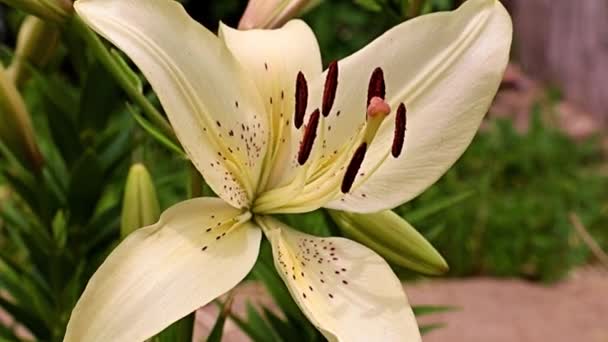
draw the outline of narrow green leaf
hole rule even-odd
[[[129,81],[132,85],[136,89],[141,93],[143,93],[143,84],[141,80],[138,76],[136,72],[131,69],[126,61],[121,54],[121,52],[117,50],[112,48],[110,51],[118,66],[122,71],[124,75]]]
[[[10,302],[4,298],[0,296],[0,307],[13,317],[17,321],[23,325],[29,330],[40,340],[49,340],[50,334],[50,330],[42,320],[33,313],[27,310],[25,306],[21,306],[17,304]]]
[[[229,316],[238,326],[244,332],[255,342],[282,342],[278,335],[257,311],[253,305],[249,301],[246,304],[247,319],[243,320],[234,315]]]
[[[431,324],[420,326],[419,329],[421,334],[423,335],[427,334],[432,331],[438,329],[445,327],[447,325],[444,323],[433,323],[435,324]]]
[[[207,339],[207,342],[221,342],[226,321],[226,320],[230,313],[234,298],[233,292],[231,292],[228,297],[228,298],[220,307],[220,312],[216,321]]]
[[[354,0],[354,2],[363,8],[369,11],[375,12],[379,12],[382,10],[382,6],[379,4],[377,0]]]
[[[452,306],[445,306],[423,305],[419,305],[417,306],[413,306],[412,308],[414,313],[416,317],[433,314],[440,313],[451,312],[460,310],[460,308]]]
[[[410,223],[414,224],[423,220],[441,211],[456,205],[466,200],[476,193],[472,190],[466,192],[447,197],[433,203],[422,208],[412,211],[408,212],[403,215]]]
[[[113,77],[109,74],[101,63],[94,62],[88,67],[87,78],[82,91],[77,119],[78,125],[81,132],[94,135],[105,127],[112,113],[118,109],[123,103],[122,98],[122,91],[118,86]]]
[[[174,323],[157,335],[152,338],[150,342],[192,342],[192,335],[194,327],[194,315],[190,314],[183,318],[178,321]]]
[[[270,310],[264,306],[263,311],[264,315],[267,321],[278,334],[282,340],[287,341],[293,341],[302,340],[303,335],[301,330],[294,324],[290,324],[289,320],[285,321]]]
[[[129,111],[139,125],[149,134],[162,145],[186,159],[188,158],[185,153],[181,147],[175,143],[165,135],[148,121],[136,112],[132,106],[128,106]]]
[[[92,214],[103,189],[105,181],[104,176],[103,167],[96,153],[92,151],[87,151],[78,161],[74,166],[72,170],[68,193],[68,199],[70,207],[71,218],[76,222],[82,223]]]

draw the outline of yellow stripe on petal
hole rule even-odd
[[[296,83],[297,75],[301,72],[304,78],[310,81],[319,78],[322,72],[321,56],[318,44],[313,32],[307,24],[300,20],[292,20],[278,30],[255,30],[241,31],[233,29],[225,25],[220,25],[220,36],[235,57],[252,76],[264,102],[271,128],[271,143],[262,182],[263,191],[283,185],[292,180],[299,165],[295,161],[302,132],[296,129],[294,122]],[[320,94],[310,94],[306,114],[312,113],[320,100]]]
[[[142,71],[159,97],[178,138],[194,164],[214,191],[226,201],[237,207],[248,207],[255,193],[268,141],[268,127],[264,108],[254,83],[227,48],[217,37],[191,18],[177,1],[169,0],[80,0],[75,3],[76,11],[87,24],[126,53]]]
[[[258,222],[263,228],[272,245],[276,268],[287,286],[294,299],[312,323],[331,341],[353,342],[360,341],[404,341],[413,342],[421,340],[416,321],[401,284],[386,262],[371,250],[355,242],[342,238],[321,238],[298,232],[270,217],[259,217]]]
[[[231,207],[218,198],[198,198],[177,204],[163,213],[159,222],[154,225],[135,231],[114,250],[92,277],[72,313],[64,340],[66,342],[134,342],[143,341],[161,331],[173,322],[215,299],[238,284],[252,268],[257,258],[261,237],[261,230],[248,220],[252,216]]]

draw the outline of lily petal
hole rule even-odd
[[[253,78],[264,102],[271,126],[271,136],[272,148],[269,152],[268,157],[268,172],[264,177],[268,181],[265,188],[274,188],[292,180],[297,163],[292,160],[296,155],[301,135],[293,124],[293,114],[295,105],[296,79],[300,71],[306,79],[311,80],[319,78],[322,72],[322,66],[320,50],[314,34],[308,25],[300,20],[292,20],[278,30],[257,30],[239,31],[222,24],[220,24],[219,35],[236,58]],[[311,94],[309,98],[311,103],[320,96]],[[309,106],[309,112],[315,110]]]
[[[126,53],[142,71],[156,92],[180,141],[195,165],[215,192],[232,205],[238,207],[248,206],[255,191],[266,149],[268,131],[264,108],[253,83],[227,48],[217,37],[189,17],[181,5],[173,0],[78,0],[75,5],[76,11],[87,24]]]
[[[343,143],[341,136],[352,135],[364,121],[367,96],[367,85],[373,70],[377,67],[383,68],[386,81],[386,100],[394,110],[384,122],[368,152],[350,193],[327,204],[329,208],[360,212],[373,212],[392,208],[413,198],[437,181],[462,154],[473,138],[497,90],[507,63],[512,37],[511,18],[498,0],[468,0],[457,11],[429,14],[406,22],[390,30],[362,50],[339,62],[341,74],[340,84],[348,86],[338,90],[335,108],[343,113],[340,117],[330,116],[337,134],[327,136],[327,148],[331,149]],[[398,159],[390,156],[395,127],[395,112],[400,102],[407,106],[407,128],[403,150]]]
[[[342,238],[321,238],[298,232],[270,217],[262,217],[257,220],[263,228],[272,245],[276,268],[286,284],[292,296],[309,319],[330,341],[421,341],[416,321],[401,284],[386,262],[370,249],[350,240]]]
[[[213,300],[239,283],[251,269],[257,258],[262,232],[240,210],[234,209],[218,198],[199,198],[179,203],[165,211],[157,224],[135,231],[116,248],[92,277],[72,313],[64,340],[68,342],[95,341],[143,341],[159,332],[173,322]]]

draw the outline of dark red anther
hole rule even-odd
[[[298,162],[300,165],[304,165],[308,159],[312,150],[313,145],[317,135],[317,129],[319,121],[320,113],[317,108],[310,116],[308,123],[305,127],[303,139],[300,145],[298,156]]]
[[[406,107],[402,102],[399,106],[396,114],[394,138],[392,148],[392,154],[394,158],[398,158],[401,153],[403,148],[406,128]]]
[[[378,97],[384,100],[386,91],[385,88],[385,83],[384,79],[383,70],[378,66],[373,72],[370,78],[368,90],[367,105],[369,107],[370,102],[373,97]]]
[[[341,187],[342,193],[348,193],[351,189],[354,183],[355,179],[364,160],[367,149],[367,143],[363,142],[357,149],[354,154],[346,170]]]
[[[295,105],[294,124],[297,129],[301,127],[303,123],[307,105],[308,99],[308,91],[307,82],[303,73],[300,71],[297,76],[296,82]]]
[[[335,100],[338,83],[338,65],[336,61],[329,64],[325,83],[324,88],[322,108],[322,113],[324,117],[328,116],[330,112]]]

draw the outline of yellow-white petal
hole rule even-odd
[[[270,217],[260,217],[259,221],[272,245],[276,268],[285,282],[292,296],[309,319],[330,341],[354,342],[359,341],[403,341],[412,342],[421,340],[416,321],[401,284],[386,262],[375,253],[366,247],[350,240],[342,238],[320,238],[298,232]]]
[[[335,108],[341,111],[341,117],[330,116],[336,134],[327,136],[327,148],[332,149],[343,143],[343,135],[349,136],[365,119],[368,80],[374,68],[380,67],[385,71],[387,101],[394,110],[381,126],[376,139],[369,149],[352,191],[347,195],[333,201],[327,207],[349,211],[374,212],[394,207],[415,197],[436,181],[459,158],[471,141],[497,90],[507,63],[512,37],[512,27],[509,15],[498,0],[468,0],[456,11],[426,15],[406,22],[390,30],[362,50],[340,61],[340,79]],[[407,106],[407,128],[402,155],[396,159],[389,155],[394,133],[394,114],[401,101]],[[375,169],[386,156],[386,161]]]
[[[236,209],[217,198],[200,198],[179,203],[165,211],[157,224],[135,231],[116,248],[92,277],[72,313],[64,340],[68,342],[119,341],[132,342],[143,341],[157,333],[175,321],[211,301],[239,283],[251,269],[257,258],[262,232]],[[243,220],[242,225],[233,225],[239,220]]]
[[[228,202],[237,207],[248,206],[255,190],[266,148],[268,131],[264,108],[253,83],[227,48],[216,36],[189,17],[181,5],[174,0],[79,0],[74,4],[77,12],[87,24],[126,53],[142,71],[158,95],[180,141],[195,165],[215,192]]]
[[[313,32],[307,24],[300,20],[292,20],[278,30],[256,30],[240,31],[221,24],[219,34],[233,54],[253,78],[264,102],[271,126],[271,145],[268,157],[268,163],[272,168],[268,168],[266,176],[266,189],[282,185],[291,180],[298,164],[295,160],[302,133],[295,129],[293,122],[293,116],[295,105],[295,93],[296,77],[301,71],[308,81],[319,78],[322,72],[321,56],[318,44]],[[310,94],[308,112],[313,112],[312,103],[320,101],[320,94]]]

